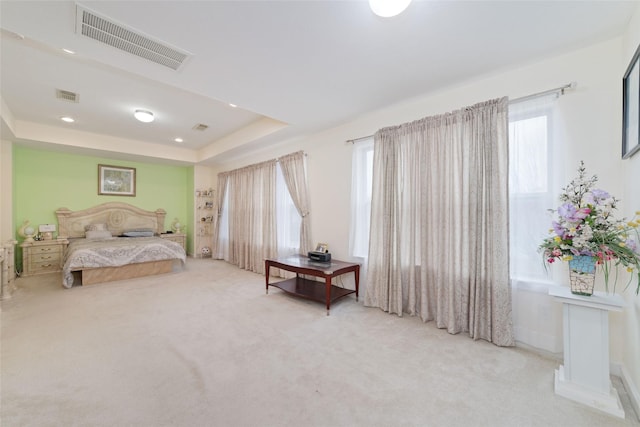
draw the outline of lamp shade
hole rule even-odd
[[[143,110],[139,109],[135,110],[134,117],[138,120],[145,123],[153,122],[154,118],[154,117],[153,113],[147,110]]]
[[[20,236],[24,238],[26,242],[33,242],[36,231],[34,227],[30,225],[30,221],[29,220],[25,220],[20,228],[19,227],[18,233]]]
[[[372,11],[377,15],[383,17],[392,17],[397,15],[403,12],[410,4],[411,0],[369,0],[369,4]]]

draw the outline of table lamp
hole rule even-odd
[[[183,228],[182,224],[179,222],[178,218],[175,218],[171,225],[173,232],[177,233],[181,233],[181,232]]]
[[[22,237],[24,238],[25,242],[33,242],[34,240],[33,238],[36,233],[36,230],[30,225],[30,221],[29,220],[25,220],[22,225],[18,230],[18,234]]]

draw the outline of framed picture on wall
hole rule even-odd
[[[136,196],[136,168],[121,167],[106,165],[98,165],[98,195]]]
[[[623,159],[628,158],[640,150],[640,47],[639,45],[623,77],[623,134],[622,155]]]

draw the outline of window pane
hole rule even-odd
[[[276,211],[278,256],[285,256],[294,254],[299,252],[301,219],[299,214],[291,197],[279,164],[278,163],[276,175]]]
[[[354,147],[352,163],[352,184],[351,207],[352,208],[350,234],[350,241],[351,255],[355,257],[367,258],[368,254],[371,204],[373,171],[373,137],[368,140],[360,141]]]
[[[510,273],[512,278],[547,281],[547,276],[541,256],[538,251],[538,245],[547,234],[551,222],[547,212],[552,203],[549,185],[549,175],[551,160],[549,154],[550,116],[551,110],[549,104],[545,109],[522,105],[513,109],[509,124],[509,159],[510,235]],[[514,113],[518,108],[526,110],[523,114]]]
[[[547,115],[509,122],[510,158],[510,188],[512,193],[525,194],[548,192],[547,148],[548,142]]]
[[[229,262],[229,214],[228,210],[229,202],[229,184],[227,183],[225,194],[221,211],[220,221],[219,228],[219,243],[218,248],[217,259],[223,259]]]

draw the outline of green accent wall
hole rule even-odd
[[[107,202],[125,202],[143,209],[152,211],[161,208],[166,210],[165,230],[169,230],[175,217],[183,224],[187,224],[188,248],[192,239],[194,179],[192,166],[178,166],[117,160],[106,158],[63,153],[13,145],[13,212],[16,229],[16,239],[23,240],[17,234],[17,230],[27,218],[33,226],[48,223],[57,225],[55,211],[59,208],[64,207],[74,210],[84,209]],[[136,197],[98,195],[98,164],[136,168]]]

